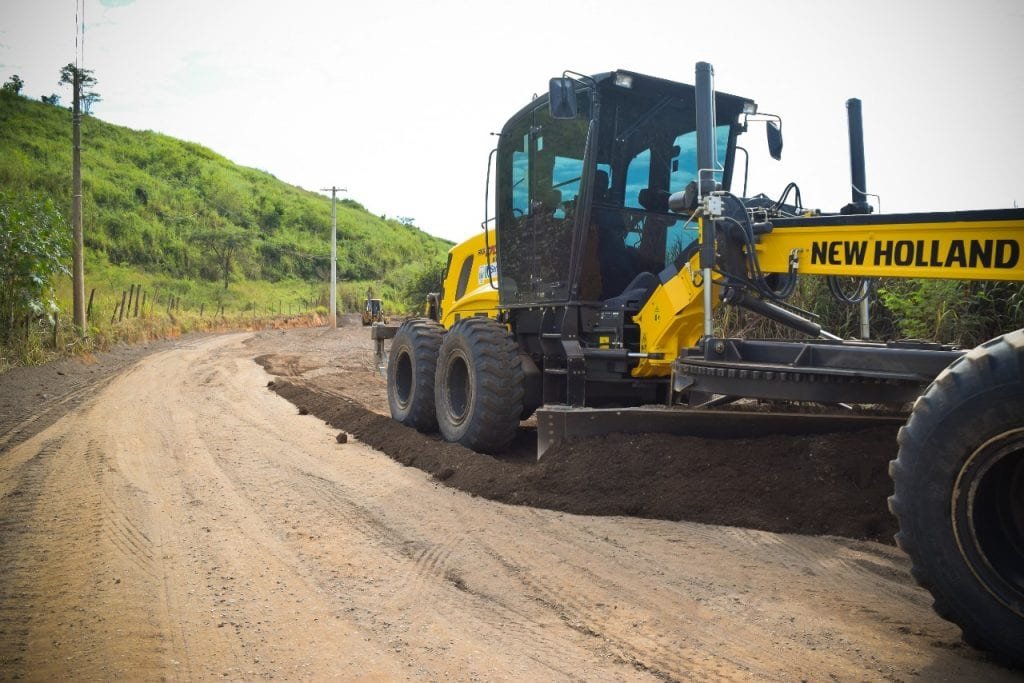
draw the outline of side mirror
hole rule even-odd
[[[767,143],[770,155],[774,160],[781,160],[781,156],[783,147],[783,140],[780,123],[776,121],[770,120],[766,122]]]
[[[577,101],[575,89],[575,83],[571,78],[564,77],[549,79],[549,110],[553,119],[575,119],[578,113],[577,108]]]

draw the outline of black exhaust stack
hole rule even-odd
[[[698,179],[700,196],[707,196],[717,189],[714,177],[714,170],[718,168],[717,159],[717,147],[715,137],[715,102],[712,64],[705,62],[697,62],[695,70],[695,93]],[[699,267],[709,270],[715,266],[715,231],[714,221],[705,219],[702,223],[702,230]]]
[[[858,98],[851,98],[846,102],[848,113],[848,129],[850,152],[852,201],[839,211],[845,215],[871,213],[874,209],[866,200],[866,179],[861,102]]]
[[[696,66],[695,81],[695,93],[697,148],[697,158],[701,195],[708,195],[716,189],[713,172],[717,167],[717,149],[715,137],[715,102],[712,64],[700,61]]]

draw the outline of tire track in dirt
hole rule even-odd
[[[447,622],[449,613],[473,621],[472,631],[483,639],[506,640],[514,633],[531,645],[531,659],[547,668],[555,667],[567,676],[572,672],[559,661],[569,658],[564,641],[550,633],[549,623],[535,624],[526,610],[518,610],[475,590],[465,566],[472,564],[477,572],[487,563],[470,551],[462,553],[468,535],[461,533],[428,538],[394,521],[381,507],[361,505],[352,500],[360,494],[341,482],[333,481],[299,467],[266,461],[241,463],[235,459],[227,475],[237,481],[250,475],[253,467],[267,470],[252,479],[259,484],[246,486],[248,494],[259,498],[272,495],[285,500],[300,524],[288,518],[282,540],[292,546],[326,592],[339,585],[329,563],[325,563],[325,547],[371,548],[378,573],[353,571],[350,580],[356,584],[356,592],[368,597],[350,600],[350,614],[375,629],[394,631],[391,620],[381,621],[376,608],[386,604],[401,612],[416,603],[444,605],[441,623]],[[405,635],[390,642],[401,650],[429,647],[417,637]]]
[[[237,342],[239,337],[211,342],[211,348],[183,354],[172,364],[147,363],[108,396],[111,413],[130,399],[144,431],[125,426],[111,435],[111,461],[126,481],[125,491],[135,500],[146,504],[161,548],[164,602],[168,607],[173,643],[166,671],[187,670],[188,677],[303,677],[309,667],[322,670],[331,650],[303,647],[294,652],[271,636],[291,623],[298,634],[300,623],[312,618],[302,631],[304,638],[323,639],[349,632],[343,622],[330,622],[331,608],[312,597],[320,593],[303,561],[283,539],[276,514],[268,520],[262,513],[262,504],[279,500],[273,479],[265,486],[251,486],[253,477],[262,482],[258,467],[234,481],[224,460],[236,461],[243,470],[248,462],[260,462],[266,445],[259,435],[269,433],[265,414],[252,413],[245,384],[240,385],[233,362],[225,364],[217,349]],[[343,652],[369,672],[395,672],[388,663],[373,664],[375,649],[366,643],[359,649],[344,636],[337,641]],[[288,452],[284,443],[275,452]]]
[[[57,360],[40,366],[16,367],[0,374],[0,455],[46,428],[65,414],[81,405],[91,396],[101,390],[115,377],[139,360],[154,352],[182,346],[203,335],[190,335],[181,339],[157,341],[128,346],[120,345],[109,350],[72,359]]]
[[[120,558],[142,572],[149,581],[160,580],[152,541],[139,525],[140,518],[125,508],[124,501],[131,498],[129,494],[138,492],[122,477],[98,440],[92,439],[87,442],[83,457],[90,476],[89,487],[99,493],[100,522],[96,525],[102,529],[102,537],[115,548]]]
[[[94,383],[74,388],[59,398],[50,400],[34,413],[23,420],[15,424],[0,436],[0,454],[29,437],[34,433],[47,425],[47,418],[52,418],[49,424],[66,411],[73,404],[79,403],[85,398],[95,393],[111,380],[112,376],[99,379]]]
[[[130,651],[135,663],[161,659],[165,649],[151,599],[155,580],[152,549],[140,532],[114,502],[117,484],[97,443],[70,438],[70,433],[49,429],[42,445],[15,474],[23,503],[8,509],[9,494],[4,496],[0,511],[7,524],[25,529],[9,535],[10,527],[4,528],[3,556],[14,560],[6,563],[2,582],[4,594],[0,599],[3,621],[20,623],[17,640],[4,642],[3,652],[16,653],[11,664],[12,675],[51,679],[73,673],[84,678],[107,678],[126,674],[119,661]],[[96,608],[102,604],[113,605],[117,613],[118,629],[109,628],[106,610]],[[47,640],[57,656],[40,656],[39,639]],[[155,671],[146,665],[132,667],[138,675],[149,676]],[[131,631],[137,641],[128,646],[119,632]],[[30,440],[23,447],[35,451]]]
[[[0,500],[0,573],[0,672],[11,672],[12,677],[24,674],[24,651],[28,640],[33,614],[32,606],[39,596],[39,587],[31,580],[38,558],[48,551],[33,534],[32,521],[38,508],[42,503],[43,481],[47,474],[48,459],[59,450],[61,439],[52,438],[42,442],[32,456],[13,469],[5,479],[5,489]]]
[[[533,596],[526,597],[524,605],[515,608],[491,597],[486,590],[477,590],[476,577],[481,570],[493,574],[500,566],[490,567],[486,557],[465,548],[466,533],[428,539],[394,519],[394,514],[383,509],[354,503],[353,498],[373,492],[373,487],[352,491],[345,484],[309,471],[306,461],[298,468],[267,459],[257,461],[228,458],[223,461],[228,476],[237,481],[247,476],[256,482],[256,489],[249,483],[246,492],[258,498],[272,494],[284,498],[302,524],[296,527],[289,516],[285,541],[302,546],[309,529],[343,530],[359,534],[359,539],[345,538],[345,545],[366,546],[385,551],[385,558],[376,557],[378,563],[385,559],[392,568],[382,573],[388,577],[386,594],[376,593],[374,598],[403,609],[403,604],[415,601],[444,605],[446,610],[474,620],[473,632],[507,640],[514,631],[531,644],[531,658],[549,668],[554,666],[563,671],[567,657],[565,638],[552,637],[550,626],[561,621],[556,617],[546,616]],[[365,606],[356,609],[363,617],[379,627],[371,609]],[[336,545],[321,532],[317,537],[319,547]],[[416,645],[416,639],[405,639],[402,646]],[[251,477],[254,467],[262,472],[259,476]],[[297,551],[309,558],[309,550]],[[539,614],[542,623],[533,622]],[[376,580],[366,577],[371,586]]]
[[[510,571],[533,600],[571,629],[588,638],[595,649],[609,657],[663,680],[687,680],[698,673],[703,678],[725,680],[742,676],[749,666],[731,657],[719,647],[714,656],[709,655],[699,637],[680,635],[703,631],[701,622],[706,615],[694,614],[693,600],[682,592],[667,600],[664,591],[631,571],[630,563],[617,559],[619,551],[615,544],[605,542],[601,548],[588,547],[574,542],[576,536],[552,531],[551,546],[560,548],[558,554],[546,562],[533,562],[526,566],[509,566]],[[614,604],[593,600],[595,595],[607,596]],[[598,570],[579,560],[598,558],[593,564]],[[501,561],[498,550],[488,549],[491,555]],[[582,526],[570,519],[566,522],[573,527]]]

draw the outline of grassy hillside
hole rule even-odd
[[[331,200],[288,184],[263,171],[238,166],[207,148],[153,132],[132,130],[86,116],[82,123],[82,159],[87,291],[99,286],[99,296],[119,298],[121,289],[135,282],[213,304],[248,305],[258,296],[268,300],[260,306],[284,299],[306,302],[325,293],[329,270]],[[348,295],[338,299],[350,305],[370,284],[396,308],[413,296],[414,283],[439,264],[450,244],[411,226],[370,214],[354,200],[345,199],[338,202],[338,279],[347,284]],[[70,213],[71,117],[69,110],[16,96],[0,96],[0,188],[15,193],[46,193],[67,217]]]

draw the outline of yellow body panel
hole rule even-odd
[[[820,225],[780,228],[761,236],[756,248],[762,272],[787,273],[791,254],[797,254],[798,274],[948,279],[1024,281],[1024,220],[976,220],[858,225],[828,225],[829,217],[823,217]],[[658,287],[634,319],[641,331],[641,351],[657,357],[642,359],[632,373],[635,377],[666,377],[670,375],[670,365],[682,348],[694,346],[703,334],[703,302],[698,258],[694,257],[674,278]],[[712,296],[713,306],[719,305],[717,287]]]
[[[702,281],[697,259],[696,255],[690,262],[684,265],[677,275],[657,288],[634,319],[640,328],[640,353],[661,354],[661,359],[643,358],[633,373],[636,377],[665,376],[669,375],[669,364],[677,355],[680,348],[693,345],[703,335],[703,294]],[[714,291],[714,301],[717,301],[718,287]]]
[[[489,236],[489,258],[487,240],[482,232],[453,247],[449,252],[449,259],[444,278],[440,322],[447,329],[463,318],[481,315],[496,317],[498,310],[497,274],[495,236],[492,230]],[[465,275],[466,283],[459,297],[460,281]]]

